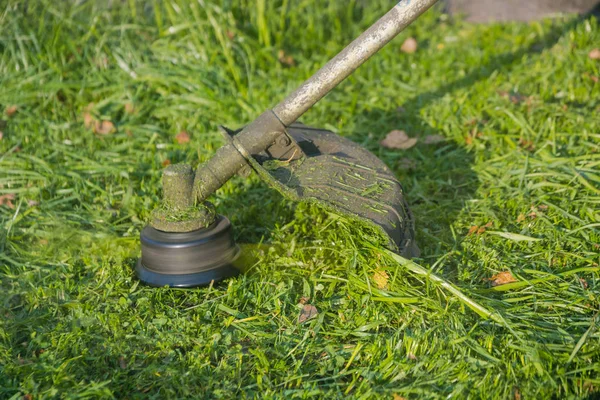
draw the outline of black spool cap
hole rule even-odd
[[[239,271],[231,264],[238,258],[240,250],[234,241],[230,221],[222,216],[218,216],[216,221],[207,228],[185,233],[176,233],[160,231],[150,226],[146,226],[140,234],[142,255],[136,266],[137,275],[141,281],[151,286],[160,287],[166,286],[181,288],[186,288],[209,285],[213,281],[218,281],[238,275]]]

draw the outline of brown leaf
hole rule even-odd
[[[388,273],[384,270],[379,270],[379,269],[374,272],[372,279],[378,289],[387,289],[388,287],[389,277]]]
[[[479,230],[479,226],[473,225],[475,226],[471,226],[468,232],[468,235],[472,235],[473,234]]]
[[[524,214],[521,213],[517,218],[517,222],[519,223],[523,222],[526,218]]]
[[[230,40],[234,40],[235,36],[236,36],[235,32],[231,31],[232,30],[228,30],[227,29],[226,34],[229,39]]]
[[[101,121],[95,121],[94,126],[94,133],[101,135],[107,135],[112,133],[115,131],[115,127],[113,123],[111,121],[103,120]]]
[[[517,280],[512,274],[510,271],[504,271],[492,276],[489,280],[492,282],[492,286],[498,286],[514,282],[517,282]]]
[[[535,150],[535,145],[533,141],[525,139],[526,138],[520,138],[518,144],[520,147],[527,151],[532,152]]]
[[[514,387],[514,400],[521,400],[522,398],[522,396],[518,387]]]
[[[302,296],[299,301],[299,304],[305,305],[310,299],[309,297],[303,296]]]
[[[600,48],[596,48],[592,50],[591,50],[589,54],[588,55],[589,58],[593,60],[600,60]]]
[[[171,165],[171,161],[169,159],[165,159],[162,163],[163,168],[164,167],[168,167],[167,166]]]
[[[445,141],[447,139],[443,136],[438,134],[433,134],[435,135],[429,135],[427,136],[423,139],[423,143],[428,145],[433,144],[437,144]]]
[[[0,131],[0,142],[3,138],[3,133],[4,132]]]
[[[405,131],[398,130],[394,130],[387,134],[386,138],[379,143],[384,147],[390,149],[397,149],[406,150],[411,148],[415,146],[418,140],[417,138],[409,138]]]
[[[285,54],[287,53],[283,50],[279,50],[278,53],[278,58],[279,62],[287,66],[291,67],[295,65],[296,64],[295,60],[292,56]]]
[[[14,209],[14,205],[12,201],[15,200],[15,194],[10,193],[8,194],[0,195],[0,206],[2,206],[4,205],[11,209]]]
[[[131,103],[126,103],[124,107],[126,113],[129,114],[133,114],[135,110],[134,105]]]
[[[11,117],[17,112],[18,108],[16,105],[13,105],[6,108],[5,113],[8,117]]]
[[[34,200],[28,200],[27,202],[28,206],[33,207],[38,206],[40,203],[38,201]]]
[[[413,361],[416,361],[417,359],[416,355],[415,355],[412,353],[408,353],[407,358]]]
[[[584,289],[588,289],[588,282],[583,278],[579,278],[579,280],[581,284]]]
[[[190,142],[190,135],[185,131],[180,131],[175,137],[176,141],[180,144],[185,144]]]
[[[416,40],[412,37],[410,37],[405,40],[400,48],[402,52],[406,53],[411,54],[416,52],[418,48],[418,44]]]
[[[24,400],[33,400],[33,395],[31,394],[26,394],[21,398]]]
[[[119,360],[119,365],[121,369],[127,369],[127,362],[126,362],[124,357],[120,356],[118,362]]]
[[[299,316],[298,319],[298,324],[301,324],[317,316],[318,315],[318,311],[316,307],[310,304],[305,304],[301,311]]]
[[[393,400],[407,400],[406,398],[402,396],[397,394],[393,394]]]
[[[94,125],[94,119],[91,113],[87,112],[85,112],[83,116],[84,124],[84,125],[87,129],[91,129]]]

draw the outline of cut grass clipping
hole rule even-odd
[[[238,242],[249,247],[247,273],[224,283],[193,290],[150,289],[138,283],[132,271],[139,253],[138,235],[160,200],[161,168],[184,161],[195,165],[208,159],[223,143],[217,125],[238,128],[274,104],[378,18],[391,4],[385,0],[336,2],[284,0],[247,2],[211,1],[128,2],[8,1],[0,3],[0,398],[406,398],[492,398],[501,399],[592,398],[600,392],[600,270],[600,93],[599,28],[597,19],[568,17],[525,24],[470,25],[431,10],[304,117],[302,122],[331,129],[365,146],[388,164],[402,182],[415,215],[421,258],[409,261],[386,251],[373,233],[313,206],[290,203],[256,179],[235,178],[213,197],[217,210],[232,220]],[[400,149],[379,144],[393,130],[406,133]],[[401,49],[410,37],[411,51]]]

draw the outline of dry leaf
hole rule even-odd
[[[162,163],[163,168],[164,167],[168,167],[167,166],[171,165],[171,161],[169,159],[165,159]]]
[[[283,50],[279,50],[278,53],[278,58],[279,62],[290,67],[295,65],[296,64],[295,60],[292,56],[285,54],[287,53]]]
[[[4,205],[11,209],[14,209],[14,205],[12,201],[15,200],[15,196],[16,195],[8,193],[10,194],[0,195],[0,206],[2,206]]]
[[[405,131],[398,130],[394,130],[387,134],[386,138],[379,143],[384,147],[390,149],[397,149],[406,150],[411,148],[415,146],[418,140],[417,138],[409,138]]]
[[[440,44],[436,44],[438,45],[436,46],[438,50],[443,50],[445,48],[445,44],[441,43],[438,43]]]
[[[84,124],[84,126],[88,129],[92,128],[94,125],[94,119],[90,112],[85,112],[83,116]]]
[[[190,135],[185,131],[180,131],[175,137],[176,141],[180,144],[190,143]]]
[[[26,394],[21,398],[24,400],[33,400],[33,395],[31,394]]]
[[[523,222],[526,218],[524,214],[521,213],[517,218],[517,222],[519,223]]]
[[[34,200],[28,200],[27,202],[28,206],[33,207],[38,206],[40,203],[38,201]]]
[[[468,232],[468,235],[471,235],[478,231],[479,227],[480,226],[473,225],[475,226],[471,226]]]
[[[579,280],[581,284],[584,289],[588,289],[588,283],[585,279],[581,278],[579,278]]]
[[[12,117],[17,111],[18,107],[15,105],[13,105],[6,108],[5,113],[8,117]]]
[[[119,360],[119,365],[121,369],[127,369],[127,364],[124,358],[124,357],[120,356],[118,362]]]
[[[101,135],[107,135],[112,133],[115,131],[115,127],[113,123],[110,121],[104,120],[102,121],[95,121],[94,126],[94,133]]]
[[[514,387],[514,400],[521,400],[522,398],[520,391],[518,387]]]
[[[317,316],[318,315],[318,311],[316,307],[310,304],[305,304],[301,311],[299,316],[298,319],[298,324],[301,324]]]
[[[129,114],[133,114],[135,110],[134,105],[131,103],[126,103],[124,107],[126,113]]]
[[[592,50],[591,50],[589,54],[588,55],[589,58],[593,60],[600,60],[600,48],[596,48]]]
[[[489,279],[492,283],[492,286],[498,286],[510,283],[517,282],[517,280],[512,274],[510,271],[503,271],[493,276]]]
[[[310,299],[309,297],[303,296],[302,296],[299,301],[299,304],[305,305]]]
[[[4,132],[0,131],[0,142],[3,138],[3,133]]]
[[[417,51],[418,45],[418,44],[415,38],[409,37],[404,42],[401,47],[401,51],[405,53],[411,54]]]
[[[423,143],[429,145],[433,144],[437,144],[445,141],[446,140],[444,136],[437,134],[433,134],[435,135],[429,135],[427,136],[423,139]]]
[[[380,289],[387,289],[388,287],[389,276],[387,272],[384,270],[376,270],[374,274],[373,275],[372,279],[376,286]]]
[[[520,147],[527,151],[532,152],[535,150],[535,145],[532,141],[522,138],[520,138],[518,144]]]
[[[397,394],[393,394],[393,400],[407,400],[406,398]]]
[[[230,30],[228,30],[227,29],[226,34],[229,39],[229,40],[233,40],[234,39],[236,35],[234,34],[236,33]]]
[[[417,357],[412,353],[408,353],[407,358],[413,361],[416,361],[417,359]]]

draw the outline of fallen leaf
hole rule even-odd
[[[135,110],[134,105],[131,103],[126,103],[124,107],[126,113],[129,114],[133,114]]]
[[[393,394],[393,400],[407,400],[406,398],[397,394]]]
[[[102,135],[107,135],[112,133],[115,131],[115,127],[113,123],[111,121],[103,120],[101,121],[95,121],[94,126],[94,133]]]
[[[278,58],[279,62],[290,67],[294,66],[296,64],[295,60],[291,55],[287,55],[285,51],[283,50],[279,50],[278,53]]]
[[[387,289],[388,287],[389,276],[387,272],[384,270],[376,270],[373,275],[372,279],[376,286],[380,289]]]
[[[489,221],[486,225],[479,227],[479,229],[477,231],[477,235],[480,235],[486,232],[487,229],[493,226],[493,221]]]
[[[520,147],[527,151],[532,152],[535,150],[535,145],[533,141],[525,139],[526,138],[520,138],[518,144]]]
[[[233,40],[234,39],[236,35],[234,34],[236,33],[230,30],[228,30],[227,29],[226,34],[229,39],[229,40]]]
[[[588,55],[589,58],[593,60],[600,60],[600,48],[596,48],[592,50],[591,50],[589,54]]]
[[[409,54],[415,53],[418,49],[418,45],[417,40],[412,37],[410,37],[405,40],[400,48],[402,52]]]
[[[588,289],[588,283],[585,279],[581,278],[579,278],[579,280],[581,284],[584,289]]]
[[[175,137],[176,141],[180,144],[190,143],[190,135],[185,131],[180,131]]]
[[[171,161],[169,159],[165,159],[162,163],[163,168],[164,167],[168,167],[167,166],[171,165]]]
[[[0,131],[0,140],[4,139],[3,138],[3,133],[4,132]]]
[[[9,194],[1,195],[0,196],[0,206],[2,206],[4,205],[11,209],[14,209],[14,205],[12,201],[15,200],[15,195],[10,193]]]
[[[33,400],[33,395],[31,394],[26,394],[21,398],[24,400]]]
[[[92,128],[94,125],[94,119],[91,113],[87,112],[85,112],[83,116],[84,124],[84,126],[88,129]]]
[[[517,218],[517,222],[519,223],[523,222],[526,218],[524,214],[521,213]]]
[[[590,79],[595,83],[598,83],[600,80],[600,78],[597,76],[592,75],[588,73],[585,73],[584,76]]]
[[[440,44],[436,44],[438,45],[436,46],[438,50],[443,50],[445,48],[445,44],[441,43],[438,43]]]
[[[427,136],[423,139],[423,143],[428,145],[433,144],[437,144],[445,141],[447,139],[443,136],[438,134],[433,134],[435,135],[429,135]]]
[[[119,357],[119,365],[121,369],[127,369],[127,364],[124,358],[124,357],[120,356],[122,357]]]
[[[310,299],[310,298],[306,296],[302,296],[299,301],[299,304],[305,305]]]
[[[13,105],[6,108],[5,113],[8,117],[12,117],[17,111],[18,107],[15,105]]]
[[[510,271],[503,271],[493,276],[489,279],[492,283],[492,286],[498,286],[510,283],[517,282],[517,281]]]
[[[32,200],[28,200],[27,202],[28,206],[33,207],[38,206],[40,203],[38,201]]]
[[[405,131],[398,130],[394,130],[387,134],[386,138],[379,143],[384,147],[390,149],[397,149],[406,150],[411,148],[415,146],[418,140],[417,138],[409,138]]]
[[[475,226],[471,226],[468,232],[468,235],[472,235],[473,234],[479,230],[479,226],[473,225]]]
[[[299,316],[298,319],[298,324],[301,324],[317,316],[318,315],[318,311],[316,307],[310,304],[305,304],[301,311]]]
[[[407,358],[413,361],[416,361],[417,359],[417,357],[412,353],[408,353]]]
[[[518,387],[514,387],[514,400],[521,400],[522,398],[522,396]]]

